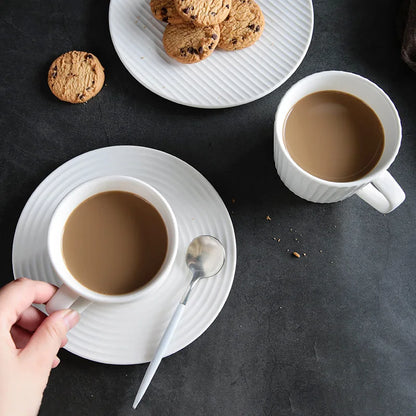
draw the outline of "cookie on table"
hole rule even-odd
[[[176,24],[183,23],[183,20],[179,14],[174,4],[174,0],[150,0],[150,6],[152,13],[156,19],[167,23]]]
[[[101,90],[105,80],[104,69],[96,56],[90,53],[81,51],[70,51],[55,59],[51,65],[48,74],[48,85],[54,95],[60,100],[72,103],[82,103],[87,101],[96,95]]]
[[[200,27],[196,26],[191,23],[176,24],[178,25],[167,24],[163,37],[163,44],[167,54],[174,59],[182,63],[190,64],[199,62],[211,55],[218,43],[220,35],[219,25]]]
[[[220,24],[221,37],[218,46],[220,49],[233,50],[242,49],[252,45],[260,38],[264,28],[265,22],[263,14],[260,8],[256,2],[252,0],[234,0],[228,17]]]
[[[228,15],[232,6],[232,0],[174,0],[174,2],[179,14],[183,19],[183,20],[191,22],[198,26],[207,26],[217,24],[223,21]]]

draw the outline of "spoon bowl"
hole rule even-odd
[[[225,249],[218,239],[209,235],[202,235],[192,240],[187,250],[186,257],[186,263],[191,272],[199,274],[199,278],[204,278],[216,275],[221,269],[225,261]]]
[[[192,240],[192,241],[188,247],[185,260],[188,267],[192,274],[192,278],[188,288],[182,299],[181,304],[186,305],[193,288],[200,279],[215,276],[223,267],[225,260],[225,249],[219,240],[212,236],[208,235],[201,235]]]

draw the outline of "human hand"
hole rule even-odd
[[[41,304],[47,302],[54,294],[57,288],[45,282],[35,281],[25,278],[21,278],[6,285],[0,289],[0,416],[35,416],[38,412],[51,369],[59,365],[59,360],[56,355],[60,347],[64,346],[67,341],[66,334],[79,320],[79,314],[71,310],[62,310],[55,312],[48,317],[40,311],[31,305],[35,303]]]

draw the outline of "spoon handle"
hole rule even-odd
[[[133,408],[135,409],[139,403],[146,391],[161,361],[164,356],[165,351],[171,340],[186,305],[181,302],[177,307],[162,337],[158,347],[154,356],[147,369],[138,391],[133,404]]]

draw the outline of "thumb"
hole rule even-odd
[[[49,372],[59,349],[65,340],[67,332],[77,324],[80,318],[79,313],[73,310],[68,309],[56,311],[46,318],[36,330],[21,354],[25,356],[30,360],[34,361],[38,367],[43,368]]]

